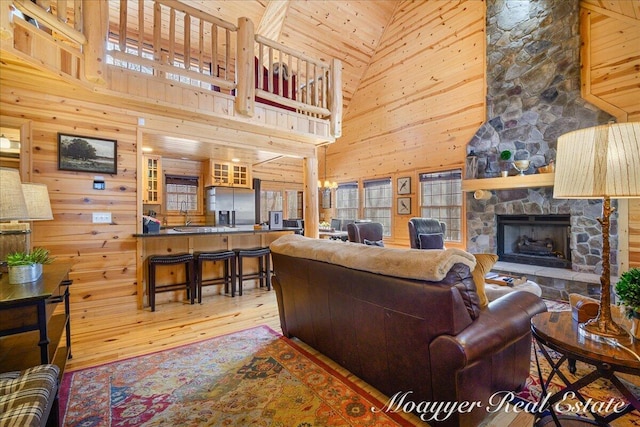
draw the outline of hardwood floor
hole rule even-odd
[[[256,288],[245,285],[244,295],[233,298],[221,294],[204,296],[202,304],[192,304],[177,302],[158,303],[154,313],[148,309],[122,308],[107,313],[72,312],[72,358],[67,362],[66,372],[98,365],[170,348],[230,333],[263,324],[280,333],[281,331],[275,292]],[[483,427],[519,427],[532,425],[532,417],[527,414],[506,414],[500,413],[484,421]],[[303,343],[296,342],[380,400],[386,403],[387,397]],[[409,413],[403,416],[417,426],[428,425]]]

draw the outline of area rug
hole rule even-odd
[[[541,370],[544,378],[548,378],[551,368],[537,346],[533,344],[531,356],[530,373],[522,390],[516,394],[516,401],[535,403],[540,401],[542,392],[534,354],[537,350]],[[590,399],[594,407],[599,407],[598,402],[611,402],[610,408],[618,403],[622,405],[628,403],[618,390],[608,380],[600,379],[579,390],[586,400]],[[593,371],[593,367],[580,361],[576,361],[576,374],[569,373],[566,361],[561,368],[562,372],[572,383]],[[640,426],[640,415],[638,411],[634,411],[613,422],[609,425],[618,427],[627,426]],[[562,403],[564,408],[571,408],[565,412],[571,415],[576,415],[591,418],[584,410],[578,410],[578,399],[567,396]],[[626,376],[622,379],[636,396],[640,395],[640,378],[636,377]],[[571,309],[567,302],[544,300],[549,311],[567,311]],[[547,390],[550,395],[564,388],[564,383],[557,379],[551,382]],[[552,350],[547,350],[555,358],[560,356]],[[529,405],[524,408],[536,409],[536,406]],[[611,411],[600,411],[601,415],[605,415]]]
[[[388,426],[411,425],[396,414],[371,411],[372,407],[383,408],[385,405],[296,344],[265,326],[261,326],[239,332],[176,348],[65,374],[60,394],[61,410],[64,426],[235,426]]]

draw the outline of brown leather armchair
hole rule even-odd
[[[446,224],[434,218],[423,218],[415,217],[410,219],[408,223],[411,248],[418,249],[444,249],[444,237],[446,230]],[[425,242],[429,242],[429,246],[425,245]],[[440,239],[442,242],[441,246],[439,243]],[[421,245],[421,236],[423,241]]]
[[[348,238],[350,242],[367,244],[379,246],[383,246],[383,227],[381,223],[373,222],[365,222],[361,223],[351,223],[347,224],[347,228]]]

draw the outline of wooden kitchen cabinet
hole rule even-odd
[[[155,204],[162,205],[162,160],[160,156],[144,155],[143,158],[143,204]]]
[[[205,187],[210,186],[224,186],[243,187],[250,188],[252,184],[250,170],[249,166],[230,162],[223,162],[210,159],[204,163],[204,167]]]

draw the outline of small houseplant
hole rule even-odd
[[[621,274],[615,288],[620,304],[624,305],[627,317],[632,319],[631,333],[636,339],[640,339],[640,268],[633,268]]]
[[[500,152],[500,157],[499,155],[501,166],[501,173],[503,177],[506,177],[510,168],[510,164],[509,160],[511,159],[512,155],[511,151],[509,150],[504,150]]]
[[[39,247],[35,247],[30,253],[26,252],[18,252],[10,253],[7,257],[7,263],[9,270],[9,283],[14,284],[31,282],[37,280],[42,273],[42,265],[51,263],[54,259],[49,256],[49,250]]]

